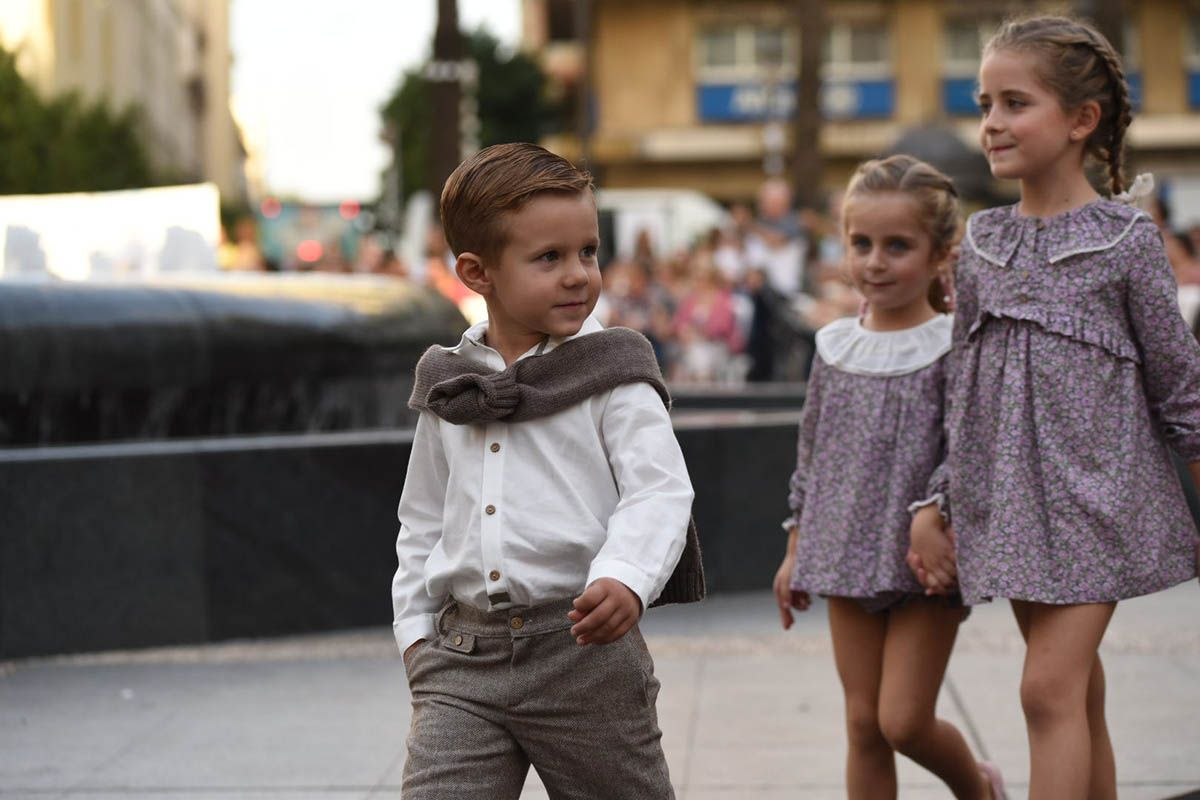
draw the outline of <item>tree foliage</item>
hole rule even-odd
[[[479,139],[482,147],[505,142],[536,142],[543,136],[556,130],[561,116],[558,107],[546,98],[545,77],[536,61],[522,53],[509,53],[492,34],[482,28],[466,37],[466,52],[478,67],[477,109],[480,125]],[[432,130],[432,116],[427,82],[423,76],[424,66],[405,71],[396,90],[381,110],[383,125],[399,137],[402,169],[402,195],[407,198],[414,192],[426,188],[426,164],[429,157],[429,144],[433,135],[457,135],[457,132],[436,132]]]
[[[87,104],[74,92],[48,100],[42,99],[18,72],[14,55],[0,48],[0,194],[10,194],[113,190],[151,185],[156,182],[139,131],[138,111],[132,108],[115,114],[102,104]]]

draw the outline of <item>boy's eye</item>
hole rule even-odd
[[[581,252],[582,257],[586,259],[591,259],[596,257],[597,253],[597,246],[589,246],[584,248]]]
[[[858,252],[867,252],[871,249],[871,244],[868,238],[860,236],[851,237],[850,244],[853,249]]]
[[[559,257],[558,251],[552,250],[544,253],[538,256],[538,260],[549,262],[557,261]]]
[[[980,101],[978,104],[980,113],[984,116],[987,116],[991,109],[991,103],[989,102]]]
[[[1008,108],[1018,108],[1026,106],[1025,102],[1017,99],[1008,99]]]

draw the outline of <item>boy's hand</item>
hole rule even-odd
[[[426,639],[422,638],[407,647],[402,655],[402,660],[406,667],[408,666],[412,655],[416,649],[427,641]]]
[[[917,511],[913,518],[910,535],[910,548],[906,561],[918,580],[925,588],[928,595],[949,593],[955,589],[957,584],[956,545],[952,530],[947,528],[936,506],[931,504]]]
[[[794,563],[794,556],[789,549],[789,554],[784,558],[774,577],[773,588],[780,615],[782,626],[785,630],[790,629],[794,620],[791,610],[806,611],[810,605],[810,594],[805,591],[791,589],[790,584]]]
[[[611,578],[599,578],[589,585],[583,593],[574,600],[574,609],[567,614],[568,618],[576,624],[570,629],[580,645],[610,643],[620,638],[636,624],[642,613],[641,601],[634,592],[618,580]]]

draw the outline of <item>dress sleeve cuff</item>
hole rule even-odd
[[[433,640],[436,636],[435,614],[423,614],[393,622],[393,633],[401,654],[405,652],[407,648],[420,639]]]
[[[636,594],[641,602],[643,612],[647,609],[660,592],[662,587],[655,584],[653,580],[638,568],[624,562],[610,559],[593,563],[587,578],[587,585],[591,585],[595,581],[601,578],[609,578],[617,580]]]
[[[919,510],[929,505],[936,504],[939,513],[945,521],[950,522],[950,508],[948,500],[944,493],[938,492],[923,499],[916,501],[908,506],[908,510],[910,514],[914,514]]]

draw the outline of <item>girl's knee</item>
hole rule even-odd
[[[874,746],[884,743],[885,739],[879,725],[877,705],[871,703],[848,700],[846,706],[846,725],[849,742],[853,747]]]
[[[1020,687],[1021,704],[1027,721],[1030,725],[1046,724],[1084,712],[1087,699],[1086,687],[1082,685],[1082,681],[1072,681],[1063,676],[1042,672],[1027,672],[1023,675]]]
[[[918,709],[910,705],[906,707],[902,705],[897,707],[882,706],[880,710],[879,727],[883,736],[893,750],[906,754],[919,748],[935,723],[931,710]]]
[[[1089,678],[1086,694],[1086,701],[1087,713],[1090,719],[1103,719],[1105,712],[1105,700],[1106,690],[1104,674],[1098,659]]]

